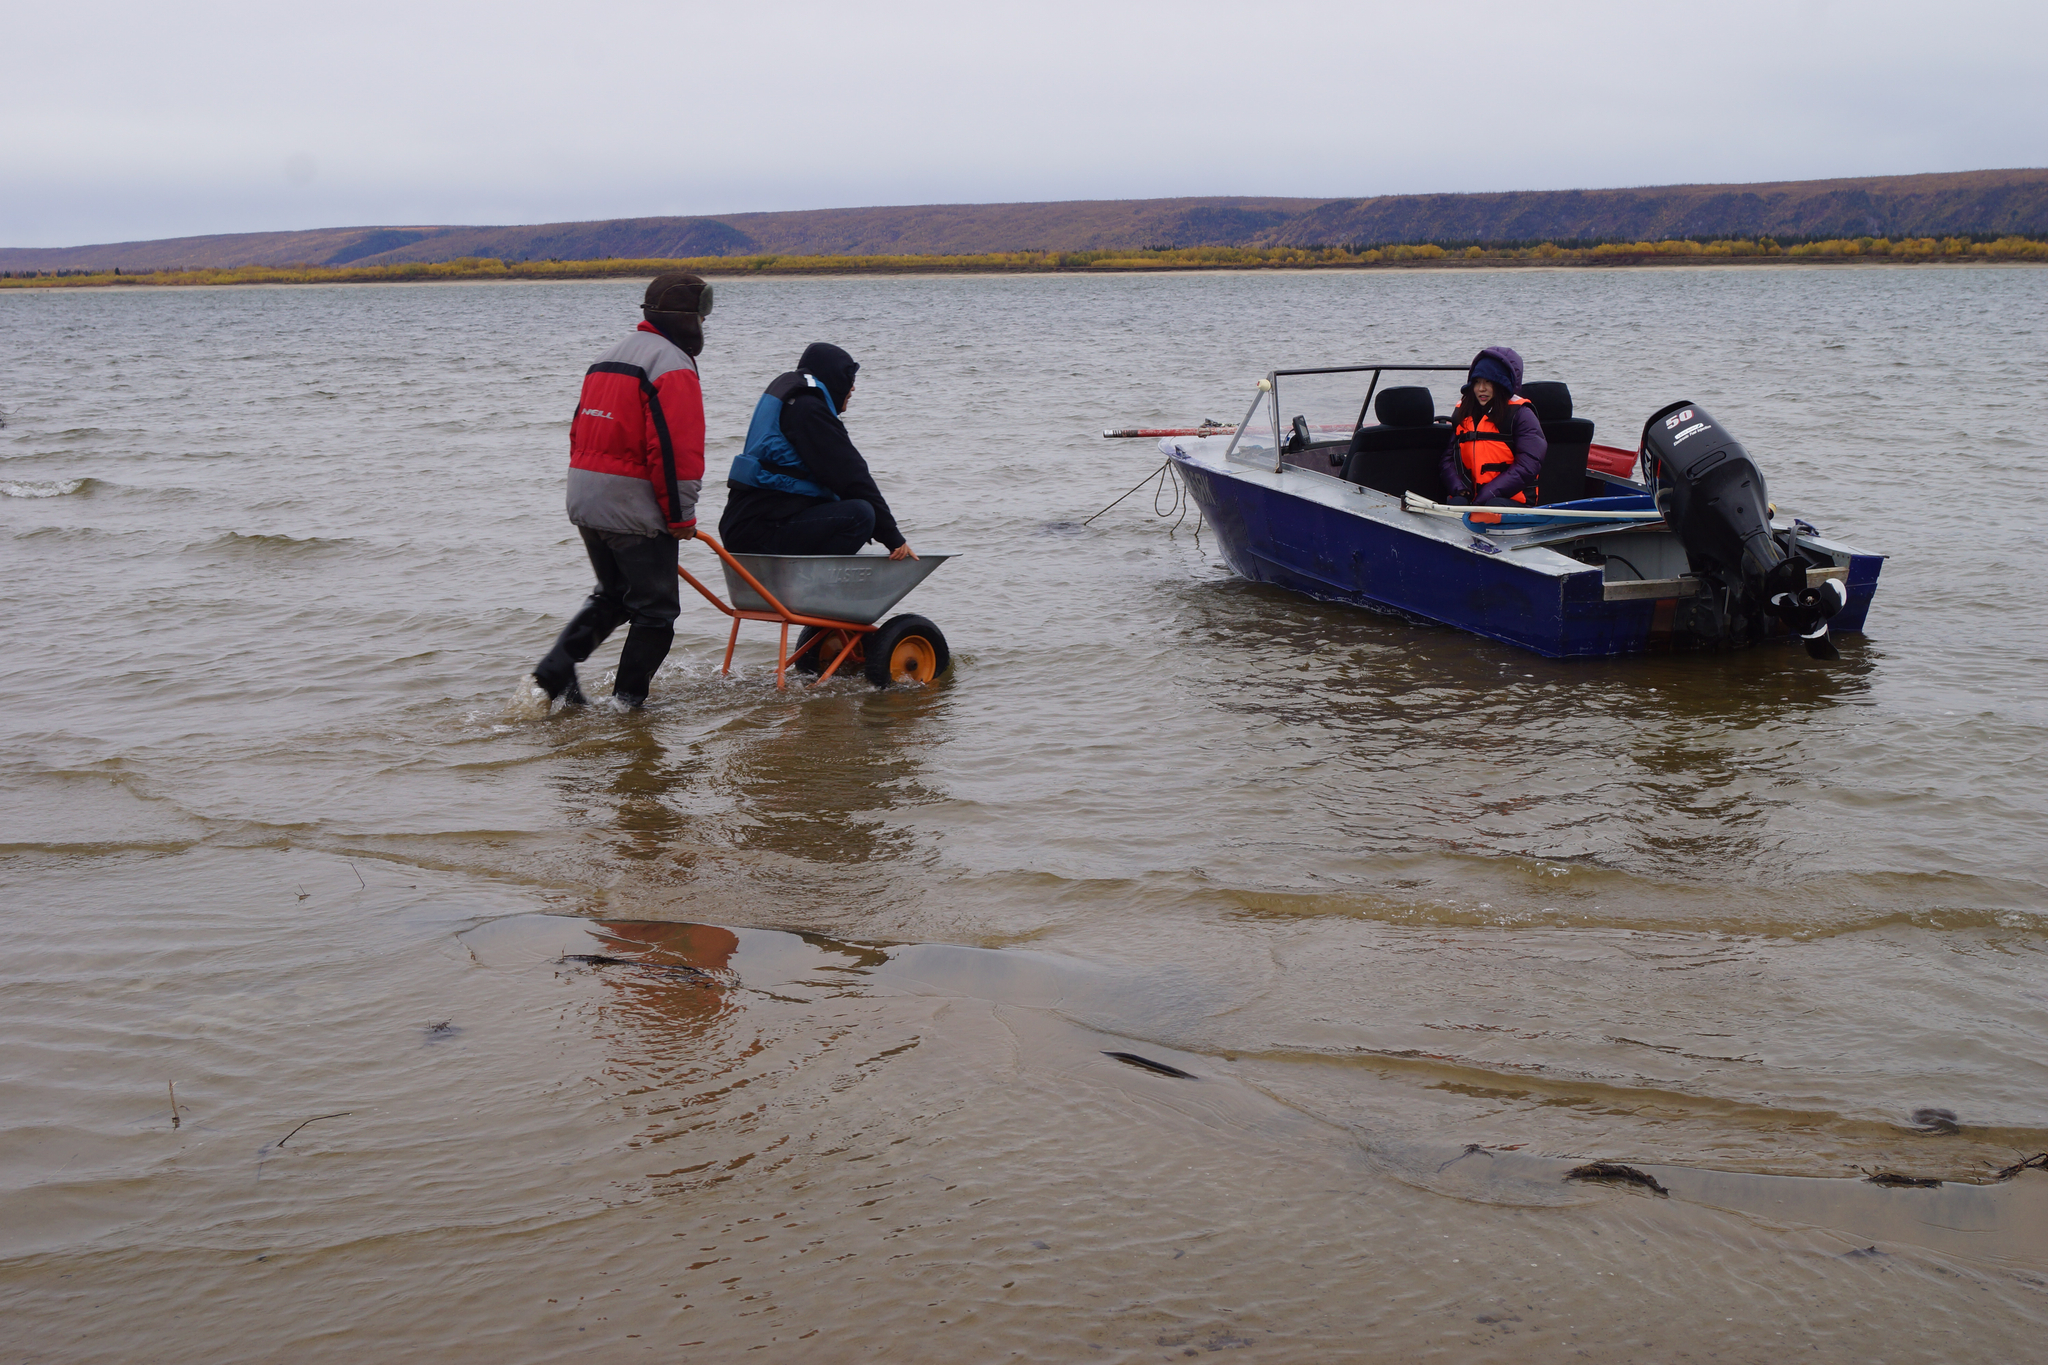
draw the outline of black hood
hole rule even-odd
[[[828,391],[836,408],[843,410],[854,384],[859,365],[845,350],[828,343],[818,342],[808,345],[799,360],[797,369],[816,378]]]

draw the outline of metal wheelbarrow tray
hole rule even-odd
[[[859,656],[871,679],[884,686],[893,677],[930,683],[951,661],[942,635],[921,617],[898,617],[879,627],[874,623],[951,556],[938,553],[899,561],[881,555],[799,556],[730,553],[708,534],[695,536],[719,556],[732,603],[728,605],[679,564],[678,575],[733,621],[721,671],[728,674],[742,620],[759,620],[781,624],[776,673],[777,688],[784,688],[786,671],[816,649],[808,667],[819,669],[818,684],[833,676],[849,659]],[[863,642],[879,634],[889,658],[869,666]],[[789,627],[811,627],[793,653],[789,646]],[[822,663],[834,645],[837,652],[829,664]]]
[[[936,554],[898,561],[879,555],[825,556],[793,556],[735,553],[723,568],[733,606],[743,611],[774,613],[775,607],[753,586],[756,582],[792,613],[862,624],[873,624],[951,556]]]

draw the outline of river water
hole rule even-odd
[[[522,679],[588,586],[560,501],[566,429],[581,372],[632,320],[640,282],[0,293],[0,541],[8,663],[0,871],[11,950],[0,963],[0,1303],[8,1361],[685,1358],[1153,1360],[1238,1351],[1246,1359],[1936,1360],[2030,1356],[2048,1324],[2048,1172],[1993,1173],[2048,1146],[2048,715],[2038,529],[2048,518],[2048,270],[1915,267],[723,281],[703,360],[714,470],[734,454],[755,394],[812,339],[841,342],[865,362],[850,422],[917,548],[959,554],[908,601],[951,639],[955,672],[930,690],[773,689],[771,629],[754,626],[722,679],[723,617],[690,602],[645,713],[540,708]],[[1889,560],[1866,634],[1825,665],[1787,648],[1568,663],[1235,580],[1196,523],[1153,518],[1150,490],[1080,525],[1158,464],[1151,442],[1104,442],[1102,427],[1235,420],[1266,368],[1369,360],[1455,361],[1504,340],[1620,445],[1669,400],[1706,403],[1758,456],[1779,506]],[[1563,1179],[1591,1159],[1632,1163],[1669,1191]],[[1121,1050],[1192,1073],[1178,1080],[1104,1056]],[[1932,1190],[1869,1183],[1875,1171],[1944,1179]]]

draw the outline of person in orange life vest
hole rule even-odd
[[[532,674],[547,698],[584,703],[575,670],[621,623],[631,622],[611,693],[617,705],[643,706],[652,676],[671,648],[679,608],[678,541],[696,536],[696,506],[704,471],[705,422],[697,360],[703,345],[702,320],[712,309],[712,286],[692,273],[658,275],[647,288],[642,307],[644,321],[587,370],[571,430],[566,512],[577,527],[596,577],[596,586]]]
[[[1540,421],[1532,405],[1517,393],[1522,381],[1523,363],[1517,352],[1505,347],[1488,347],[1475,357],[1452,417],[1453,438],[1445,453],[1441,470],[1453,505],[1527,503],[1534,497],[1547,448]]]

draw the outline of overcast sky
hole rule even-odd
[[[0,92],[0,246],[54,246],[196,234],[366,224],[505,223],[863,205],[1234,194],[1322,196],[1786,179],[2048,165],[2048,6],[2040,0],[1897,4],[1828,0],[1398,4],[1304,0],[969,4],[608,0],[602,5],[373,0],[347,5],[48,0],[9,8]]]

